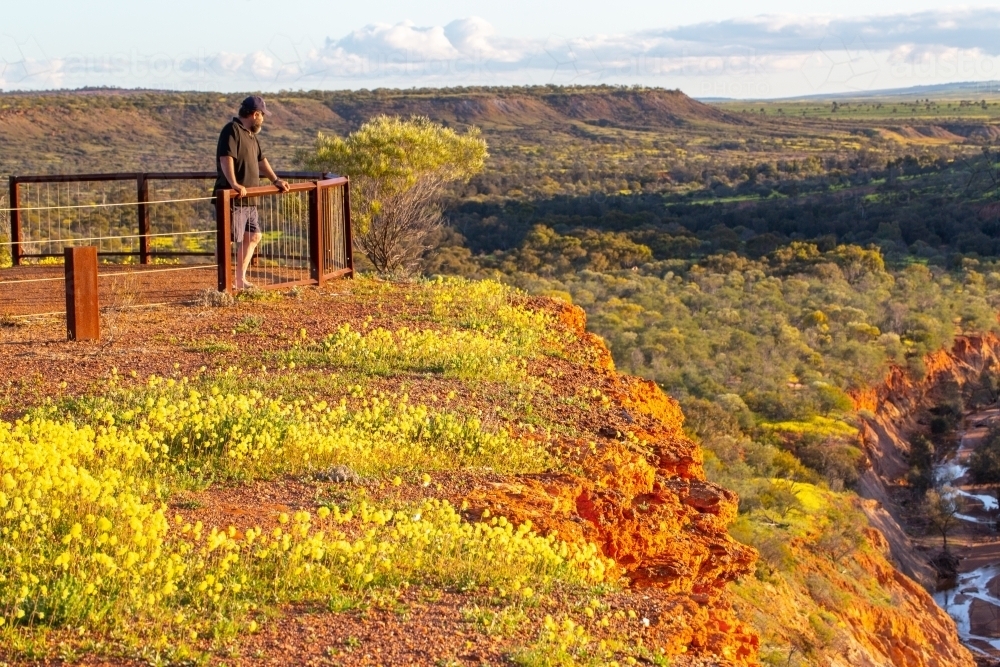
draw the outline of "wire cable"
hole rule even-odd
[[[129,306],[123,306],[120,310],[125,310],[145,308],[150,308],[173,305],[182,305],[190,303],[190,301],[170,301],[166,302],[161,302],[146,304],[136,304]],[[41,317],[59,315],[65,315],[67,311],[52,311],[54,312],[41,313],[19,314],[8,315],[5,317],[16,318],[20,318]]]
[[[65,276],[59,276],[57,277],[48,278],[30,279],[20,280],[4,281],[0,281],[0,286],[7,285],[30,283],[40,282],[57,281],[65,280]]]
[[[143,275],[167,272],[208,269],[217,267],[217,264],[206,265],[202,265],[187,267],[179,267],[167,269],[163,269],[145,270],[141,269],[132,271],[126,270],[108,273],[99,273],[97,278],[102,278],[126,275]],[[65,276],[57,276],[59,277],[5,281],[0,281],[0,286],[7,285],[65,280]]]
[[[0,211],[10,212],[19,211],[53,210],[60,209],[100,208],[111,207],[136,206],[140,204],[150,205],[155,204],[172,203],[215,200],[215,196],[208,197],[186,198],[179,199],[138,202],[114,202],[110,203],[71,205],[43,206],[8,208],[0,208]]]
[[[210,230],[206,231],[178,232],[152,234],[143,234],[111,236],[72,238],[18,241],[17,245],[29,244],[48,243],[71,242],[95,240],[120,239],[128,238],[180,236],[215,234],[217,230]],[[15,245],[15,242],[0,242],[0,246]],[[154,252],[149,254],[156,254]]]
[[[166,272],[194,270],[216,268],[217,264],[195,266],[163,269],[128,271],[128,270],[109,273],[98,274],[98,278],[126,275],[132,275],[136,276],[143,275]]]

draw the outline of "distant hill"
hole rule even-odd
[[[681,127],[689,124],[706,122],[745,124],[743,120],[691,98],[679,91],[659,89],[573,88],[534,87],[530,88],[514,88],[429,91],[426,95],[409,91],[375,92],[370,96],[337,94],[329,105],[341,116],[357,123],[376,113],[419,114],[438,120],[489,127],[511,125],[564,124],[571,121],[582,121],[603,126],[621,126],[635,128]]]
[[[0,173],[210,169],[219,129],[235,112],[243,95],[110,89],[87,90],[0,94],[0,132],[5,150],[0,155]],[[264,144],[276,163],[287,167],[297,148],[309,143],[317,132],[346,133],[376,114],[423,115],[449,125],[478,125],[488,132],[527,128],[571,130],[578,126],[659,129],[747,124],[746,120],[690,98],[679,91],[603,87],[476,88],[281,93],[267,97],[272,114],[265,127]]]
[[[1000,79],[992,81],[960,82],[863,91],[853,91],[841,93],[824,93],[781,98],[768,98],[766,102],[782,102],[838,100],[882,100],[886,101],[915,98],[940,100],[951,99],[966,99],[973,100],[1000,98]],[[737,101],[732,98],[698,98],[705,103]]]

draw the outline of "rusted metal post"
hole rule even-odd
[[[231,249],[231,223],[230,190],[219,190],[215,191],[216,201],[217,241],[218,291],[233,293],[233,267]]]
[[[149,212],[147,204],[149,192],[148,182],[145,174],[139,174],[137,178],[137,208],[139,239],[139,244],[140,264],[144,265],[149,264],[150,255],[149,254]]]
[[[12,175],[9,179],[10,209],[11,251],[12,264],[16,266],[20,265],[21,251],[20,243],[21,239],[21,225],[19,197],[19,186],[17,178]]]
[[[343,186],[344,230],[345,248],[347,264],[350,271],[349,276],[353,278],[354,274],[353,243],[351,215],[350,200],[350,183],[349,178]]]
[[[323,197],[329,195],[329,189],[324,193],[317,181],[315,189],[309,192],[309,254],[310,276],[318,286],[322,286],[324,282],[324,233]]]
[[[100,340],[99,306],[98,301],[97,247],[93,246],[64,248],[66,299],[67,330],[68,340]]]

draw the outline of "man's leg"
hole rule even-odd
[[[234,209],[240,212],[240,230],[237,239],[237,258],[235,269],[235,289],[244,289],[253,286],[245,277],[255,249],[262,237],[262,231],[259,224],[258,212],[256,206],[248,206]]]
[[[259,232],[252,232],[248,231],[244,233],[242,241],[237,246],[237,274],[235,284],[236,289],[243,289],[252,285],[246,281],[246,273],[249,267],[255,249],[263,235]]]

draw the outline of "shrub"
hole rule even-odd
[[[356,232],[355,241],[378,272],[391,272],[412,267],[426,247],[425,242],[440,225],[441,215],[436,203],[445,185],[455,181],[466,181],[481,170],[488,155],[486,143],[473,127],[464,136],[432,122],[427,117],[414,117],[408,120],[381,115],[371,119],[345,138],[318,136],[313,151],[300,153],[299,157],[308,168],[334,172],[351,177],[353,220]]]

